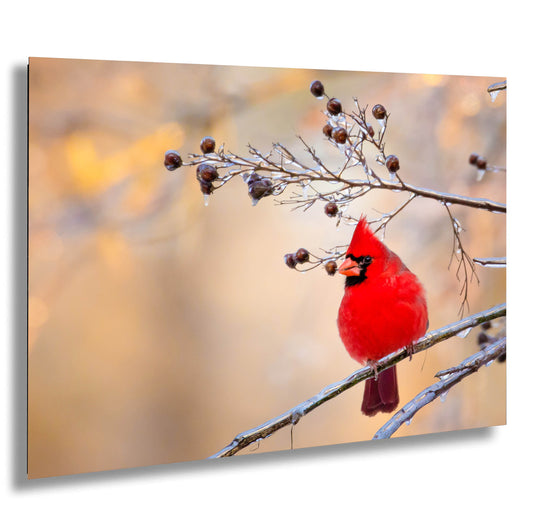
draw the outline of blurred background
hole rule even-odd
[[[184,167],[169,173],[162,164],[166,149],[198,153],[201,137],[208,135],[234,153],[246,155],[248,142],[266,153],[273,142],[280,142],[302,157],[301,135],[327,163],[338,160],[337,152],[323,136],[325,102],[308,93],[311,80],[321,79],[329,95],[341,99],[346,110],[356,96],[362,106],[383,103],[390,114],[385,148],[400,157],[402,180],[424,187],[505,202],[506,173],[488,173],[478,182],[476,169],[467,163],[471,151],[484,155],[492,165],[506,166],[506,93],[491,101],[486,87],[502,78],[422,75],[31,58],[29,77],[29,361],[28,444],[30,478],[203,459],[222,449],[237,434],[282,413],[361,367],[347,355],[337,333],[336,317],[343,290],[343,277],[328,277],[321,268],[302,275],[284,266],[283,255],[304,246],[312,252],[348,243],[354,228],[325,217],[321,205],[303,213],[265,198],[253,207],[244,182],[232,181],[214,193],[206,207],[192,168]],[[431,330],[459,319],[462,281],[456,279],[457,261],[449,266],[454,238],[445,208],[433,200],[416,200],[390,223],[385,241],[419,277],[427,289]],[[463,381],[442,402],[432,402],[396,433],[401,436],[505,424],[505,364],[495,363]],[[359,412],[363,388],[358,385],[304,417],[292,431],[295,449],[368,440],[388,418],[386,414],[367,419]],[[435,372],[455,365],[478,350],[476,329],[465,338],[453,338],[398,365],[402,405],[434,381]],[[462,240],[471,257],[506,256],[505,215],[451,207],[465,229]],[[477,268],[480,283],[469,283],[469,314],[505,301],[505,269]],[[351,207],[351,216],[389,211],[406,199],[402,194],[392,193],[366,195]],[[291,448],[289,427],[240,453],[245,455]]]

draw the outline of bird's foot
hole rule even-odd
[[[406,348],[407,354],[409,358],[409,361],[411,361],[414,353],[414,344],[412,343],[406,346]]]
[[[366,365],[373,369],[375,379],[377,382],[378,376],[377,362],[373,360],[368,360]]]

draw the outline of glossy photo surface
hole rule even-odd
[[[464,369],[458,366],[477,353],[505,343],[506,249],[506,89],[487,90],[506,78],[31,58],[29,68],[28,476],[37,478],[206,459],[212,456],[254,454],[369,440],[428,387]],[[348,387],[346,379],[365,366],[347,351],[337,321],[347,282],[354,269],[340,271],[357,224],[364,215],[379,242],[395,253],[423,287],[428,316],[418,293],[407,298],[418,306],[416,322],[399,326],[399,340],[431,332],[483,312],[475,322],[434,345],[399,358],[396,368],[399,393],[397,409],[368,417],[361,412],[365,377]],[[494,357],[447,389],[435,390],[435,398],[400,424],[391,437],[406,436],[506,424],[506,365],[503,354],[496,351]],[[361,250],[351,263],[371,281],[377,258]],[[380,309],[373,325],[380,335],[399,319]],[[249,444],[232,450],[232,440],[241,433],[252,436]],[[269,421],[276,422],[263,433],[256,429]],[[339,381],[343,391],[330,397]],[[363,304],[355,305],[354,313],[364,313]],[[391,350],[377,338],[381,350]]]

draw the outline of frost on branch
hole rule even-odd
[[[472,259],[465,248],[462,238],[465,229],[454,213],[456,207],[465,207],[500,214],[506,214],[506,205],[488,199],[443,192],[405,182],[399,149],[390,154],[384,145],[390,114],[383,104],[362,107],[357,98],[353,98],[348,109],[339,98],[329,97],[321,81],[313,81],[309,90],[318,100],[324,99],[323,113],[327,122],[316,132],[337,151],[341,159],[334,167],[321,158],[311,144],[299,137],[303,150],[312,165],[306,164],[282,143],[276,142],[267,150],[261,150],[249,144],[247,155],[233,154],[222,143],[218,148],[214,137],[205,136],[200,143],[201,153],[188,155],[189,161],[184,161],[177,151],[167,151],[164,164],[170,172],[182,167],[196,167],[196,176],[206,204],[212,194],[238,176],[254,206],[270,197],[279,205],[305,211],[316,205],[320,206],[325,216],[340,224],[354,225],[358,221],[349,211],[356,200],[375,190],[388,192],[400,199],[393,210],[368,220],[375,232],[384,236],[388,224],[412,203],[422,198],[431,199],[449,222],[452,244],[448,269],[455,265],[455,274],[461,285],[460,317],[468,307],[469,284],[475,280],[479,282],[476,267],[506,267],[506,257],[477,257]],[[482,327],[477,338],[480,350],[456,366],[436,374],[440,381],[425,389],[395,414],[376,434],[376,439],[389,437],[403,424],[409,424],[414,414],[436,398],[444,399],[449,389],[466,377],[476,372],[481,365],[490,365],[493,361],[504,362],[506,358],[505,326],[493,335],[489,332],[502,323],[492,321],[506,316],[506,306],[502,304],[428,333],[409,350],[403,349],[379,360],[376,367],[382,370],[452,337],[464,337],[476,326]],[[211,457],[229,456],[289,425],[293,427],[303,416],[344,391],[370,377],[375,371],[366,366],[343,380],[326,387],[316,395],[277,417],[253,429],[236,436],[232,443]],[[283,258],[288,268],[303,272],[320,267],[330,276],[336,275],[337,262],[345,257],[348,244],[340,243],[332,248],[312,252],[303,247],[285,254]],[[491,164],[485,157],[473,152],[466,161],[477,169],[477,180],[481,181],[488,173],[506,172],[504,168]],[[504,82],[489,87],[490,96],[505,89]]]
[[[275,142],[267,152],[248,144],[248,155],[243,156],[227,151],[224,143],[218,147],[214,138],[208,135],[200,141],[200,154],[190,154],[186,163],[176,151],[168,151],[165,157],[165,165],[170,172],[180,167],[196,167],[196,175],[206,206],[212,194],[235,178],[240,176],[253,206],[271,196],[277,204],[289,206],[294,210],[305,211],[316,205],[321,205],[325,216],[334,219],[337,224],[355,224],[358,220],[348,211],[358,199],[375,190],[387,191],[401,198],[395,209],[386,213],[378,212],[378,216],[369,222],[384,237],[389,222],[414,201],[421,198],[431,199],[443,207],[451,226],[452,246],[449,268],[456,262],[455,274],[461,285],[460,291],[461,299],[459,312],[461,317],[468,306],[468,291],[470,282],[477,280],[476,263],[481,264],[470,257],[462,241],[463,227],[452,211],[454,206],[464,206],[502,214],[506,212],[506,205],[491,200],[441,192],[407,183],[400,174],[401,162],[397,152],[389,153],[384,146],[390,114],[382,104],[375,104],[368,115],[368,106],[362,107],[357,98],[353,98],[349,109],[339,99],[329,97],[322,82],[316,80],[311,83],[310,90],[315,97],[325,101],[323,112],[327,119],[319,137],[325,137],[341,156],[340,164],[327,165],[310,144],[299,137],[300,142],[312,165],[306,164],[282,143]],[[306,259],[296,259],[293,253],[287,253],[284,258],[287,266],[298,271],[307,271],[321,266],[328,275],[335,275],[338,260],[343,259],[348,245],[340,243],[334,247],[307,253]],[[505,170],[488,164],[485,158],[473,152],[468,162],[477,167],[479,180],[486,171],[497,172]],[[372,151],[372,159],[367,158]]]

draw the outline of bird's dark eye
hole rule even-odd
[[[372,257],[367,255],[368,256],[363,256],[361,259],[361,264],[364,265],[369,265],[372,261]]]

